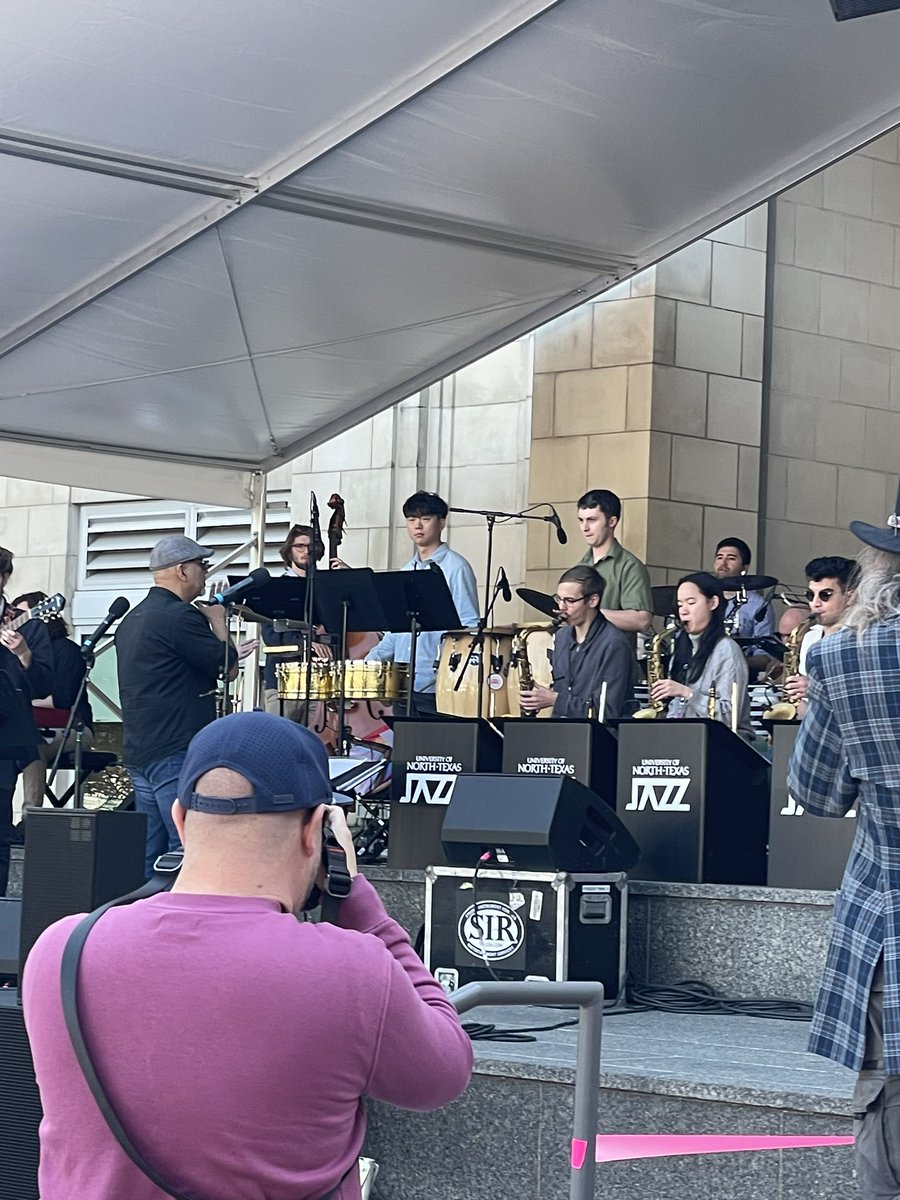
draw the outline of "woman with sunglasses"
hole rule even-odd
[[[750,703],[747,689],[748,669],[740,648],[726,633],[724,623],[726,603],[719,581],[706,571],[684,576],[677,585],[677,610],[681,628],[676,637],[669,677],[658,681],[652,688],[651,699],[669,701],[667,718],[705,718],[710,716],[711,691],[714,687],[714,717],[730,726],[732,722],[732,698],[736,684],[738,700],[737,732],[751,742],[755,737],[750,722]]]
[[[556,609],[564,621],[554,640],[551,687],[536,685],[532,690],[522,690],[520,701],[522,709],[533,713],[552,705],[552,717],[574,718],[599,717],[601,695],[604,696],[603,721],[623,717],[632,699],[633,658],[629,638],[608,621],[599,609],[605,582],[590,565],[578,565],[563,573],[557,586],[557,594],[553,597]]]

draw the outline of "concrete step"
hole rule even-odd
[[[852,1073],[805,1053],[806,1023],[747,1018],[640,1013],[604,1019],[598,1123],[599,1133],[738,1134],[837,1136],[851,1134]],[[569,1196],[569,1166],[575,1051],[575,1029],[538,1034],[536,1043],[476,1043],[476,1073],[466,1096],[438,1114],[413,1114],[371,1103],[367,1151],[381,1163],[380,1189],[391,1200],[562,1200]],[[598,1165],[595,1195],[607,1200],[845,1200],[857,1197],[850,1146],[637,1160]],[[505,1028],[553,1024],[565,1015],[557,1010],[481,1008],[467,1014],[465,1020],[491,1022]]]

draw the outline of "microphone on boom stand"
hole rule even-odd
[[[566,533],[562,526],[561,520],[557,511],[553,505],[549,505],[553,514],[545,519],[555,526],[557,539],[559,544],[563,545],[567,544],[568,538]]]

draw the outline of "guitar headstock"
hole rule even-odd
[[[66,598],[60,593],[56,593],[45,600],[37,603],[28,612],[28,619],[42,619],[59,613],[66,607]]]

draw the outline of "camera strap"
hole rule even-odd
[[[111,1102],[97,1073],[85,1039],[78,1008],[78,972],[84,945],[95,924],[110,909],[169,890],[177,877],[182,857],[180,852],[170,852],[158,858],[154,866],[154,876],[138,889],[106,903],[83,918],[71,933],[63,950],[60,979],[63,1014],[76,1058],[100,1112],[119,1145],[135,1166],[172,1200],[202,1200],[197,1194],[191,1196],[172,1187],[146,1161],[133,1144]],[[319,1200],[334,1200],[347,1176],[357,1166],[355,1161],[336,1186]]]

